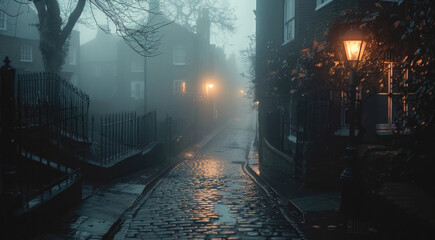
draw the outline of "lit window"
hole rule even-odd
[[[186,82],[182,80],[174,80],[174,84],[173,89],[174,96],[184,96],[186,92]]]
[[[284,3],[284,43],[286,43],[292,41],[295,37],[295,0],[285,0]]]
[[[0,30],[7,30],[6,14],[1,10],[0,11]]]
[[[317,10],[323,7],[333,1],[334,0],[316,0],[316,9],[314,10]]]
[[[174,51],[173,60],[174,65],[186,65],[186,52],[185,47],[181,45],[178,45],[174,47]]]
[[[131,71],[134,72],[144,72],[144,62],[142,61],[132,61],[131,64]]]
[[[388,130],[388,133],[392,134],[391,129],[393,129],[395,120],[399,116],[403,113],[406,115],[408,112],[409,103],[408,103],[407,99],[400,94],[400,87],[408,87],[403,79],[408,79],[408,71],[402,72],[403,69],[401,69],[399,64],[391,62],[385,62],[385,70],[384,79],[380,80],[380,85],[377,94],[383,101],[382,102],[386,103],[386,118],[382,119],[384,120],[381,124],[377,124],[378,133],[384,133],[385,135],[385,130]]]
[[[142,81],[132,81],[131,84],[131,97],[136,100],[143,99],[144,97],[144,82]]]
[[[32,46],[28,45],[22,45],[21,48],[21,56],[20,61],[25,62],[32,62]]]
[[[68,61],[70,65],[76,65],[76,48],[74,47],[70,47],[68,58]]]

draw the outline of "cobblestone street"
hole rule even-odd
[[[147,195],[124,215],[124,219],[116,234],[115,239],[207,239],[299,239],[297,232],[284,218],[277,207],[273,205],[264,191],[258,186],[243,172],[242,167],[247,149],[252,137],[251,118],[249,113],[244,113],[242,118],[235,119],[232,124],[202,149],[183,162],[170,173]]]

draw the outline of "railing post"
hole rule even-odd
[[[156,113],[156,109],[154,109],[154,115],[153,113],[154,119],[154,139],[152,140],[156,141],[157,133],[157,120]]]
[[[103,117],[104,116],[100,115],[100,161],[102,167],[103,164]]]
[[[14,146],[15,142],[10,140],[13,138],[13,125],[15,121],[15,103],[14,99],[15,85],[15,76],[16,70],[9,65],[10,61],[7,56],[4,61],[4,65],[0,69],[0,79],[1,89],[0,95],[1,127],[2,131],[0,133],[0,154],[5,155],[6,159],[1,158],[0,165],[1,170],[0,174],[0,178],[4,178],[6,169],[8,165],[8,160],[14,159],[16,149]],[[0,194],[3,193],[5,186],[3,187],[4,181],[0,181]]]

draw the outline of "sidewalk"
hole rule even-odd
[[[224,124],[216,129],[206,136],[199,142],[186,149],[176,156],[170,159],[163,164],[159,164],[125,177],[119,178],[95,190],[95,187],[88,184],[84,186],[83,194],[84,198],[81,204],[65,214],[64,217],[50,227],[50,233],[39,236],[35,239],[102,239],[118,223],[125,211],[134,206],[137,200],[141,198],[149,189],[171,169],[184,159],[188,159],[195,156],[194,152],[204,147],[210,142],[226,128],[229,124]]]
[[[306,235],[308,239],[341,239],[345,233],[345,227],[344,222],[340,217],[338,213],[338,209],[340,205],[340,196],[339,192],[322,192],[306,188],[295,182],[289,181],[283,183],[273,179],[273,174],[266,174],[260,170],[258,155],[258,150],[252,140],[247,160],[247,166],[251,171],[249,172],[256,174],[255,177],[260,179],[265,182],[277,198],[284,204],[290,215],[299,220],[299,224],[302,230]]]

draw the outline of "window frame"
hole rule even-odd
[[[296,0],[284,0],[283,29],[283,45],[288,43],[294,40],[296,35],[295,30],[295,17],[296,13],[295,8],[296,4]],[[289,26],[291,26],[291,38],[289,38]]]
[[[0,30],[7,30],[7,16],[5,12],[1,11],[0,12]]]
[[[75,65],[77,64],[76,59],[76,48],[74,47],[70,47],[68,58],[68,61],[70,65]]]
[[[145,68],[144,63],[143,61],[131,61],[131,72],[138,73],[143,73]]]
[[[186,65],[186,60],[187,56],[186,49],[184,45],[175,45],[173,48],[173,64],[177,66],[181,66]]]
[[[131,81],[131,85],[130,94],[131,98],[135,99],[136,100],[144,99],[145,94],[144,92],[144,88],[145,86],[143,81]]]
[[[316,11],[327,5],[333,1],[334,0],[316,0],[316,6],[315,11]]]
[[[173,80],[173,95],[176,96],[185,96],[186,94],[186,81],[184,80],[175,79],[177,80]]]
[[[23,62],[33,62],[33,49],[32,45],[26,44],[22,45],[21,44],[20,51],[20,61]]]
[[[400,93],[396,92],[393,86],[393,82],[394,78],[397,74],[394,71],[396,67],[400,66],[400,64],[396,62],[384,61],[386,72],[386,92],[380,92],[375,94],[379,96],[383,96],[387,97],[387,123],[378,123],[376,131],[378,135],[392,135],[394,129],[396,129],[394,118],[394,97],[400,96]],[[409,111],[409,102],[406,98],[402,98],[402,110],[406,116]],[[409,75],[408,69],[403,73],[399,73],[399,77],[401,74],[403,78],[408,79]],[[407,84],[402,86],[407,86]]]

